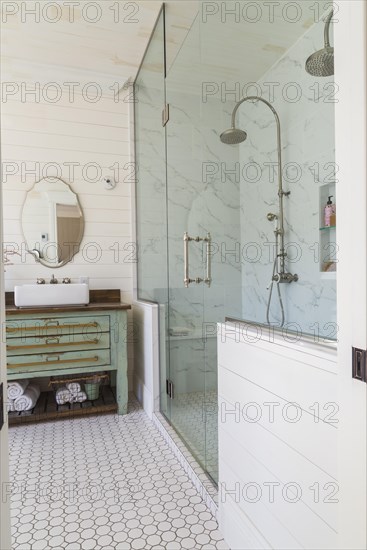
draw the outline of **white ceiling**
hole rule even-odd
[[[107,87],[111,85],[111,81],[122,84],[130,77],[135,77],[162,3],[157,1],[100,1],[100,20],[95,23],[87,20],[97,16],[93,9],[83,13],[86,5],[91,4],[88,0],[80,0],[74,10],[74,22],[71,21],[69,8],[60,0],[60,11],[55,8],[56,2],[48,3],[28,1],[2,4],[3,20],[1,44],[2,48],[1,79],[31,82],[95,81]],[[232,81],[245,77],[247,82],[258,80],[276,61],[314,22],[314,5],[326,5],[322,0],[304,0],[295,4],[302,6],[302,16],[299,21],[291,23],[285,19],[281,4],[276,10],[274,23],[270,21],[267,9],[261,1],[263,16],[258,23],[248,23],[242,17],[240,23],[236,23],[232,17],[223,18],[221,13],[207,19],[209,24],[201,24],[198,32],[190,33],[184,55],[180,54],[171,78],[188,90],[197,78]],[[178,0],[166,2],[167,42],[168,67],[175,57],[192,23],[197,7],[204,5],[195,1]],[[25,14],[24,8],[36,5],[51,5],[36,23],[34,16]],[[3,12],[9,4],[18,6],[18,13],[8,16]],[[115,13],[110,7],[119,5],[119,21],[115,22]],[[239,73],[246,58],[246,75]],[[61,14],[59,22],[51,23],[49,19],[56,18]],[[323,44],[323,36],[320,36],[320,49]],[[217,7],[226,3],[216,2]],[[201,69],[205,64],[205,76]]]
[[[135,75],[146,47],[162,3],[158,1],[119,1],[119,15],[111,9],[111,5],[117,5],[117,1],[111,2],[101,1],[96,3],[100,6],[100,20],[95,23],[91,22],[98,14],[91,8],[83,13],[86,4],[92,4],[83,0],[76,3],[80,5],[74,8],[74,20],[71,22],[71,12],[64,2],[60,2],[60,11],[51,6],[45,14],[41,14],[38,22],[24,11],[27,4],[28,9],[37,4],[42,7],[47,2],[18,2],[18,13],[11,15],[5,14],[6,5],[15,3],[1,3],[3,21],[1,42],[2,60],[2,78],[30,82],[60,81],[67,78],[91,81],[94,77],[99,81],[104,78],[110,82],[112,78],[122,83],[130,77]],[[53,18],[57,19],[61,13],[61,19],[55,23],[49,22]],[[118,23],[113,19],[118,16]]]
[[[234,83],[244,84],[258,81],[307,31],[316,21],[316,6],[319,5],[320,38],[316,49],[323,48],[323,24],[320,20],[323,16],[323,9],[329,5],[322,0],[303,0],[299,2],[281,1],[275,4],[273,19],[269,14],[269,2],[257,0],[261,17],[255,22],[249,21],[256,16],[255,10],[249,11],[247,20],[242,14],[236,22],[234,15],[227,15],[224,10],[219,9],[215,16],[208,16],[204,24],[201,12],[186,40],[185,47],[179,52],[174,65],[168,75],[170,86],[175,89],[197,93],[204,81],[226,86],[230,89]],[[228,6],[238,4],[244,6],[255,2],[228,2]],[[293,4],[298,8],[298,12],[291,9]],[[223,6],[222,1],[212,5]],[[288,12],[283,8],[288,5]]]

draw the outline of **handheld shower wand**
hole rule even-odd
[[[268,324],[270,325],[270,307],[272,298],[273,288],[274,283],[278,284],[277,285],[277,290],[280,308],[281,310],[281,319],[280,326],[283,327],[285,320],[285,315],[283,302],[280,290],[279,283],[282,282],[280,277],[279,270],[278,261],[280,256],[279,253],[279,239],[280,231],[278,225],[278,216],[272,213],[268,213],[267,216],[268,221],[274,222],[275,248],[275,255],[273,265],[272,278],[267,288],[270,292],[269,293],[266,312],[266,319]]]

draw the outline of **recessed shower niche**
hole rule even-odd
[[[334,202],[336,194],[336,183],[325,183],[319,187],[319,202],[320,222],[319,227],[320,231],[319,248],[319,254],[320,272],[322,277],[334,279],[336,278],[337,265],[337,253],[338,251],[336,239],[336,203]],[[329,201],[333,202],[330,206],[333,212],[330,217],[329,221],[325,224],[325,209]]]

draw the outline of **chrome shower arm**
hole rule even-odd
[[[235,128],[235,119],[237,111],[241,104],[247,101],[260,101],[264,103],[270,108],[274,115],[276,119],[278,126],[280,126],[279,116],[273,106],[266,100],[258,96],[247,96],[243,98],[236,104],[232,113],[232,127]]]
[[[329,30],[330,28],[331,20],[333,16],[334,12],[332,9],[329,15],[326,20],[325,24],[324,33],[324,40],[325,48],[329,48],[330,46]]]

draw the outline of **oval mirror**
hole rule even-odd
[[[79,250],[84,231],[84,220],[77,194],[72,191],[69,185],[59,178],[40,179],[27,194],[23,207],[21,220],[23,233],[29,251],[44,266],[55,268],[60,267],[68,263]]]

